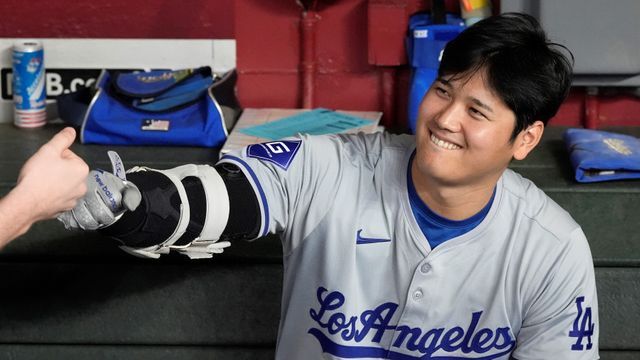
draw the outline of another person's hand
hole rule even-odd
[[[55,135],[50,141],[45,144],[25,163],[20,172],[15,190],[24,194],[23,199],[31,205],[32,222],[53,218],[60,213],[73,208],[78,200],[85,194],[87,187],[85,182],[90,168],[84,161],[69,149],[75,138],[76,134],[73,128],[67,127]]]
[[[65,128],[57,134],[28,159],[21,169],[16,186],[4,197],[0,201],[0,248],[17,237],[23,234],[37,221],[53,218],[57,215],[73,208],[86,191],[86,180],[89,170],[88,165],[69,149],[75,138],[75,130],[71,128]]]

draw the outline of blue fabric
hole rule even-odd
[[[208,78],[208,82],[211,83],[211,71],[206,67],[195,69],[169,70],[154,70],[146,72],[140,72],[118,73],[113,80],[113,83],[118,92],[125,94],[132,97],[153,97],[161,94],[165,94],[176,88],[184,87],[185,85],[198,80]]]
[[[172,71],[171,70],[118,74],[112,83],[116,92],[130,98],[130,105],[137,109],[152,111],[166,111],[176,107],[193,101],[202,96],[213,83],[212,75],[208,66],[194,70],[190,69]]]
[[[428,241],[431,248],[434,249],[439,245],[449,240],[464,234],[472,230],[482,222],[491,208],[495,195],[495,187],[490,200],[484,208],[474,215],[466,219],[457,221],[448,219],[441,216],[432,211],[421,199],[417,193],[411,175],[411,166],[409,166],[407,177],[409,199],[412,211],[420,228]]]
[[[98,91],[84,119],[81,131],[81,139],[83,143],[90,143],[114,145],[152,145],[217,147],[222,145],[226,139],[227,134],[221,110],[216,101],[209,92],[208,87],[211,83],[210,70],[208,81],[205,76],[187,76],[181,78],[184,83],[174,82],[172,86],[157,72],[153,72],[153,77],[160,77],[162,86],[148,80],[149,87],[147,92],[143,89],[144,81],[135,82],[135,77],[125,77],[126,81],[121,83],[127,90],[140,96],[153,94],[153,98],[140,98],[125,94],[113,83],[109,73],[104,74],[98,86]],[[143,76],[148,73],[138,73],[138,79]],[[164,89],[165,92],[157,93],[158,89]],[[123,77],[119,74],[118,79]]]
[[[570,158],[575,174],[575,179],[579,182],[593,182],[626,179],[640,179],[640,139],[632,136],[603,131],[583,129],[568,129],[564,134],[564,140],[570,154]]]
[[[137,109],[149,111],[164,111],[195,101],[202,96],[206,96],[206,92],[211,83],[210,81],[203,81],[199,84],[194,84],[190,88],[184,87],[179,88],[180,91],[171,91],[171,94],[163,94],[159,96],[148,99],[136,99],[132,101],[132,105]]]
[[[449,41],[453,39],[466,28],[463,20],[457,16],[446,14],[446,24],[433,24],[429,14],[420,13],[410,16],[408,36],[405,41],[408,60],[412,67],[408,107],[408,121],[410,132],[415,133],[419,104],[433,82],[436,78],[440,62],[441,52]]]

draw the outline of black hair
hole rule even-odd
[[[516,125],[510,141],[513,141],[519,133],[537,120],[541,120],[545,125],[553,117],[568,94],[571,84],[573,55],[566,47],[549,41],[544,31],[536,19],[530,15],[517,13],[507,13],[487,18],[469,27],[445,46],[438,73],[439,77],[450,76],[459,76],[465,77],[480,70],[486,71],[488,85],[516,115]],[[571,57],[571,61],[562,53],[563,48]]]

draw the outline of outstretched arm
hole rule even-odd
[[[81,203],[71,212],[66,213],[60,218],[69,228],[97,229],[121,242],[123,249],[137,256],[158,257],[171,251],[176,251],[194,258],[211,257],[213,253],[221,253],[229,244],[228,240],[256,238],[260,221],[258,203],[252,187],[241,171],[232,164],[221,164],[215,167],[207,165],[186,165],[167,170],[158,170],[136,166],[124,175],[117,176],[103,171],[92,171],[88,180],[89,191]],[[117,157],[114,163],[114,173],[118,174],[118,168],[123,168]]]
[[[51,140],[42,146],[34,155],[29,158],[20,171],[16,186],[5,197],[0,200],[0,248],[15,238],[23,234],[37,221],[53,218],[59,213],[73,208],[86,191],[85,180],[89,169],[86,163],[69,149],[75,138],[75,131],[71,128],[65,128],[54,136]]]

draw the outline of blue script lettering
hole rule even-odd
[[[460,327],[454,327],[447,332],[444,336],[441,346],[442,349],[448,352],[452,352],[462,348],[462,341],[465,334],[464,330]]]
[[[473,338],[473,342],[469,352],[484,353],[488,351],[492,348],[491,345],[485,347],[485,345],[491,341],[493,337],[493,330],[484,328],[478,331]]]
[[[358,316],[352,316],[348,318],[345,314],[338,312],[329,315],[326,321],[323,320],[324,315],[329,311],[338,309],[344,304],[345,300],[344,295],[339,292],[332,292],[323,297],[328,290],[326,288],[320,287],[317,292],[317,297],[320,307],[317,311],[313,309],[310,310],[310,316],[314,320],[322,327],[327,329],[332,336],[340,331],[342,339],[348,341],[355,338],[355,342],[360,342],[368,335],[371,330],[376,330],[372,340],[374,342],[380,342],[386,330],[396,328],[388,325],[398,305],[391,303],[385,303],[372,310],[367,310],[360,315],[360,322],[362,326],[360,330],[356,330]]]
[[[115,211],[117,207],[116,204],[116,200],[115,200],[113,195],[110,191],[107,185],[106,186],[100,177],[98,173],[94,174],[94,179],[99,186],[99,187],[105,195],[109,201],[110,208]]]
[[[481,329],[473,336],[483,312],[479,311],[472,314],[472,319],[466,331],[460,327],[454,327],[446,331],[443,327],[429,330],[423,334],[421,329],[417,328],[410,328],[406,326],[398,326],[397,330],[399,334],[392,346],[398,348],[403,347],[404,340],[408,338],[405,346],[408,350],[417,351],[427,355],[427,358],[438,351],[453,352],[460,350],[465,354],[472,353],[484,353],[492,349],[500,350],[513,347],[515,343],[510,334],[509,327],[496,329],[495,333],[490,329]],[[484,347],[482,346],[492,341],[491,345]]]
[[[391,330],[396,327],[389,324],[398,306],[397,304],[388,302],[380,305],[373,310],[368,310],[362,313],[360,320],[363,326],[361,331],[357,332],[357,336],[356,341],[360,342],[367,336],[370,330],[375,329],[375,334],[372,339],[373,342],[379,343],[386,330]]]
[[[398,304],[386,302],[373,309],[364,310],[361,314],[349,316],[340,311],[346,301],[345,296],[338,291],[330,291],[320,286],[317,291],[318,308],[309,310],[310,317],[323,329],[331,335],[339,334],[341,340],[354,345],[336,343],[319,329],[312,328],[307,332],[317,338],[324,352],[339,356],[381,358],[416,359],[436,359],[445,354],[447,359],[475,358],[471,356],[452,356],[452,353],[460,351],[465,354],[483,354],[495,349],[495,354],[481,356],[482,359],[496,359],[511,352],[516,344],[509,327],[499,327],[494,330],[486,328],[478,328],[483,311],[473,312],[467,327],[435,328],[427,330],[401,325],[392,325],[391,321],[398,308]],[[380,343],[388,330],[396,335],[391,348],[404,349],[422,354],[416,357],[380,347],[363,346],[357,345],[367,339],[372,343]]]

